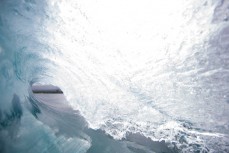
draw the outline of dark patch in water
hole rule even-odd
[[[30,102],[30,105],[28,109],[29,109],[29,110],[35,118],[38,118],[37,114],[38,115],[40,112],[41,114],[41,111],[37,104],[36,100],[32,97],[30,97],[32,96],[28,97],[28,101]]]
[[[15,94],[14,93],[13,98],[11,103],[12,105],[10,111],[11,112],[8,112],[0,110],[0,151],[1,153],[6,152],[8,152],[9,148],[9,146],[7,145],[11,144],[11,142],[16,136],[20,126],[20,121],[23,114],[22,108],[19,97]]]
[[[165,141],[160,141],[162,142],[156,141],[152,141],[151,139],[144,136],[139,133],[127,133],[126,138],[127,141],[133,142],[139,145],[144,146],[150,150],[154,151],[152,152],[163,153],[175,153],[178,151],[176,150],[175,150],[168,148],[167,143],[166,145]],[[136,147],[135,149],[137,149]]]
[[[11,113],[4,111],[3,113],[0,109],[0,124],[2,128],[6,128],[12,124],[13,122],[18,121],[20,120],[23,113],[22,111],[22,107],[21,106],[19,97],[15,94],[13,96],[11,109],[10,112]]]

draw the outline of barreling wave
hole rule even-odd
[[[229,25],[228,2],[224,0],[219,1],[209,0],[204,1],[192,0],[162,1],[164,2],[145,0],[141,2],[128,0],[124,2],[120,0],[109,2],[102,0],[92,2],[84,1],[60,1],[50,0],[39,2],[35,0],[0,0],[0,120],[0,152],[91,152],[100,145],[93,142],[101,136],[104,144],[112,146],[123,146],[114,151],[135,152],[229,152],[229,138],[228,134],[229,126],[229,58],[228,47]],[[49,104],[41,99],[34,98],[31,88],[32,84],[53,84],[59,86],[66,96],[67,101],[63,100],[62,110],[53,104]],[[138,149],[128,142],[133,139],[139,145]],[[66,106],[70,113],[60,116]],[[153,147],[155,143],[165,149],[158,150]],[[138,140],[151,145],[142,145]]]

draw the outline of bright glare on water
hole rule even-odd
[[[55,84],[62,89],[71,107],[79,111],[88,123],[90,128],[103,130],[107,134],[118,140],[125,138],[127,133],[138,133],[155,141],[165,141],[170,148],[175,148],[181,152],[227,152],[229,143],[229,54],[228,50],[229,44],[229,2],[225,0],[178,0],[174,1],[168,0],[161,1],[157,0],[117,0],[113,1],[107,0],[72,0],[64,1],[50,0],[40,3],[35,0],[19,0],[18,2],[2,0],[0,6],[0,88],[3,97],[0,102],[2,110],[6,110],[10,107],[12,96],[15,92],[23,100],[28,94],[27,88],[30,82],[42,84]],[[44,124],[40,126],[42,132],[51,133]],[[81,152],[86,152],[91,144],[87,142]],[[55,136],[51,134],[47,139],[56,140]],[[32,118],[28,121],[38,124],[36,120]],[[79,143],[85,144],[83,140],[73,140]],[[24,129],[28,128],[25,123],[21,125]],[[28,110],[23,116],[29,115]],[[67,141],[64,137],[61,141]]]

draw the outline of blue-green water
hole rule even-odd
[[[32,0],[0,0],[0,152],[7,153],[15,152],[20,153],[29,152],[33,153],[48,152],[88,152],[92,153],[129,152],[228,152],[229,140],[228,134],[229,128],[229,65],[228,40],[229,36],[228,23],[229,15],[228,11],[229,1],[225,0],[211,0],[201,1],[197,0],[157,1],[145,0],[141,1],[121,0],[112,1],[100,0],[93,1],[83,0],[72,0],[66,1],[48,0],[44,1]],[[35,98],[31,91],[31,85],[39,85],[51,84],[59,86],[64,93],[66,100],[56,94],[43,101]]]

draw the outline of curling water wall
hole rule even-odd
[[[61,54],[50,59],[60,67],[55,73],[56,78],[55,83],[61,86],[72,106],[80,111],[89,123],[90,127],[104,130],[115,138],[120,139],[125,136],[126,132],[138,132],[155,140],[165,140],[176,145],[184,150],[189,151],[196,147],[201,148],[207,147],[223,150],[227,149],[228,139],[228,87],[229,83],[228,76],[228,1],[197,1],[193,0],[187,1],[141,1],[115,1],[115,2],[99,0],[94,2],[82,1],[62,2],[58,4],[59,10],[57,23],[50,26],[53,36],[52,45],[57,46]]]
[[[81,0],[58,1],[50,0],[43,2],[32,0],[0,0],[0,65],[1,123],[5,122],[13,107],[11,101],[17,101],[17,114],[15,118],[15,127],[19,127],[14,137],[24,141],[15,141],[17,145],[10,149],[28,148],[27,143],[31,141],[30,133],[41,133],[40,145],[36,148],[47,148],[50,143],[65,142],[62,146],[54,145],[57,152],[64,148],[69,144],[77,143],[83,147],[79,151],[86,152],[91,142],[77,138],[68,141],[63,137],[57,137],[50,128],[36,120],[27,109],[26,104],[29,96],[27,90],[31,83],[52,84],[59,86],[63,91],[70,105],[81,113],[88,123],[90,128],[103,130],[115,139],[120,140],[125,137],[127,132],[139,133],[156,141],[165,140],[169,147],[176,148],[182,152],[204,151],[209,152],[227,152],[229,143],[228,137],[229,123],[229,55],[228,50],[229,22],[229,2],[225,0],[207,0],[203,1],[195,0],[158,1],[154,0],[133,1],[129,0],[124,1],[118,0],[114,1],[100,0],[93,1]],[[7,146],[13,146],[9,130],[14,124],[9,122],[8,126],[1,126],[1,141]],[[16,120],[21,123],[16,125]]]

